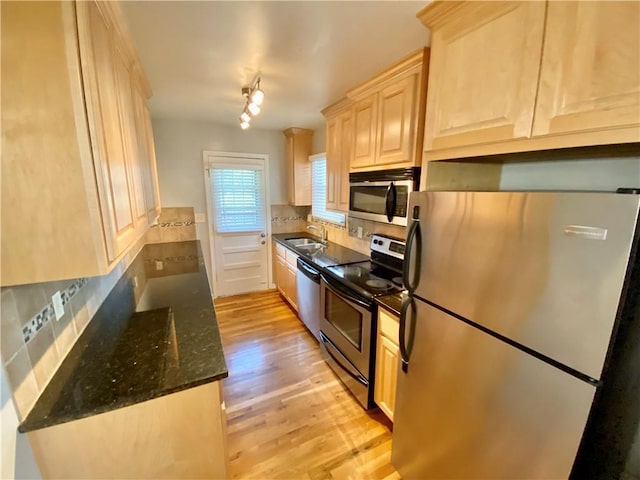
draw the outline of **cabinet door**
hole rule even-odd
[[[533,135],[557,134],[640,125],[640,3],[636,1],[624,2],[559,2],[551,1],[548,6],[545,42],[540,76],[540,85]],[[603,138],[597,143],[607,143],[607,131],[598,134]],[[631,141],[640,141],[637,128]]]
[[[294,140],[293,136],[286,136],[286,158],[287,180],[288,203],[291,205],[295,205],[295,177],[294,144]]]
[[[112,261],[133,242],[135,237],[134,221],[136,216],[134,201],[130,196],[130,179],[125,157],[125,147],[122,136],[117,85],[117,71],[115,67],[115,53],[113,47],[113,33],[95,2],[79,2],[77,6],[81,61],[89,121],[89,127],[95,166],[108,258]]]
[[[378,335],[378,340],[376,356],[376,374],[374,392],[374,399],[376,403],[392,422],[393,420],[395,405],[396,390],[399,350],[399,347],[386,337],[382,335]]]
[[[456,11],[456,16],[442,25],[435,24],[432,29],[432,41],[426,113],[424,149],[430,150],[511,140],[530,137],[541,54],[546,2],[469,2]]]
[[[129,175],[129,196],[133,203],[135,217],[134,222],[137,231],[144,231],[148,225],[143,176],[144,160],[139,151],[136,124],[134,100],[131,87],[131,73],[123,53],[116,47],[114,52],[115,58],[116,83],[118,92],[121,132],[125,156],[125,161]]]
[[[327,147],[326,158],[326,203],[328,209],[338,209],[338,196],[339,192],[337,188],[338,183],[338,179],[340,175],[340,125],[337,116],[327,120],[326,133],[326,143]]]
[[[414,156],[412,139],[415,135],[415,120],[416,94],[418,74],[414,74],[387,87],[378,94],[378,136],[376,144],[376,164],[391,164],[404,163],[413,164]]]
[[[351,168],[360,168],[374,165],[375,161],[375,154],[377,119],[377,94],[372,95],[357,102],[353,108],[353,154],[351,158]]]
[[[133,80],[132,85],[132,93],[134,101],[138,151],[142,167],[144,196],[147,212],[147,221],[150,224],[156,221],[160,213],[160,204],[154,144],[150,116],[143,94]]]
[[[287,267],[285,261],[282,257],[276,255],[276,277],[277,287],[279,291],[283,296],[287,297]]]
[[[339,141],[340,143],[339,151],[340,151],[338,162],[339,172],[335,179],[335,187],[337,194],[337,204],[335,209],[344,212],[348,212],[349,208],[349,197],[350,193],[349,186],[349,175],[350,161],[352,157],[353,145],[353,114],[351,110],[343,112],[339,117],[340,131]]]

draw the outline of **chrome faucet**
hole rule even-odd
[[[321,240],[321,242],[326,244],[328,240],[327,239],[327,233],[326,229],[323,225],[319,225],[311,224],[306,227],[306,229],[311,230],[315,230],[319,232]]]

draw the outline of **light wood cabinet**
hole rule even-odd
[[[552,1],[548,3],[544,46],[533,130],[533,136],[561,134],[592,131],[601,131],[598,141],[607,142],[607,130],[612,129],[638,126],[640,122],[640,2],[560,2]]]
[[[349,164],[354,146],[353,137],[354,112],[349,106],[348,101],[342,100],[333,106],[326,108],[323,113],[327,119],[326,135],[327,149],[326,169],[327,191],[326,203],[328,209],[347,212],[349,207]]]
[[[161,207],[157,173],[157,168],[153,135],[150,113],[145,98],[144,94],[138,86],[140,82],[135,82],[132,86],[135,106],[137,142],[138,148],[138,157],[142,163],[143,183],[145,202],[147,209],[147,219],[150,224],[155,223],[160,215]]]
[[[228,478],[228,459],[226,413],[221,382],[216,381],[107,412],[33,431],[26,433],[43,478],[85,479],[100,478]]]
[[[146,171],[155,171],[155,159],[145,162],[139,157],[135,107],[131,87],[134,70],[138,79],[144,77],[123,26],[118,4],[110,2],[1,2],[3,76],[2,109],[2,200],[3,210],[1,256],[1,284],[12,285],[107,274],[144,233],[148,226],[147,207],[144,191]]]
[[[296,312],[298,310],[297,303],[297,261],[298,255],[294,252],[277,243],[274,240],[275,252],[275,279],[277,288],[281,294],[291,305]]]
[[[298,206],[306,206],[311,205],[311,166],[309,160],[312,148],[312,142],[313,130],[292,127],[283,132],[286,139],[286,155],[287,177],[288,204]]]
[[[353,101],[352,113],[353,117],[353,151],[350,162],[350,171],[370,170],[405,167],[420,165],[423,138],[424,108],[426,94],[429,59],[429,49],[420,49],[358,86],[347,92],[347,97]]]
[[[431,61],[425,123],[424,156],[426,161],[559,148],[640,141],[640,2],[559,2],[449,2],[435,1],[417,15],[431,31]]]
[[[378,95],[378,103],[379,119],[377,128],[378,138],[376,145],[376,164],[399,164],[404,163],[412,165],[414,160],[413,141],[415,137],[415,119],[417,115],[417,85],[419,74],[415,73],[383,89]]]
[[[392,422],[394,414],[398,370],[399,362],[399,345],[398,341],[399,325],[399,318],[381,307],[378,311],[378,325],[376,355],[376,368],[374,392],[374,399],[376,403]]]
[[[350,168],[356,168],[367,167],[375,164],[376,156],[376,131],[378,123],[377,114],[377,94],[373,94],[356,102],[353,107],[353,135],[354,139],[353,152],[350,163]]]

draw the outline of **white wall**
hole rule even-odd
[[[633,187],[640,188],[640,157],[634,158],[618,158],[556,161],[550,162],[545,161],[505,164],[502,169],[501,190],[534,190],[538,189],[559,190],[614,191],[619,187]]]
[[[17,479],[37,479],[41,477],[26,435],[16,432],[19,422],[17,414],[11,399],[11,391],[5,377],[4,367],[0,366],[0,446],[1,450],[0,463],[0,478],[4,480]]]
[[[237,127],[225,126],[209,122],[177,119],[154,119],[153,124],[161,202],[164,207],[194,207],[196,213],[207,213],[203,165],[203,150],[264,154],[269,154],[270,204],[287,204],[285,158],[285,138],[282,131],[251,129],[244,131]],[[210,269],[209,238],[206,224],[197,224],[197,235],[201,242],[206,263]]]

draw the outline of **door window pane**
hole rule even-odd
[[[214,208],[214,219],[216,231],[221,233],[230,232],[240,232],[261,231],[265,229],[264,181],[262,170],[254,169],[245,169],[223,168],[213,167],[211,178]]]

